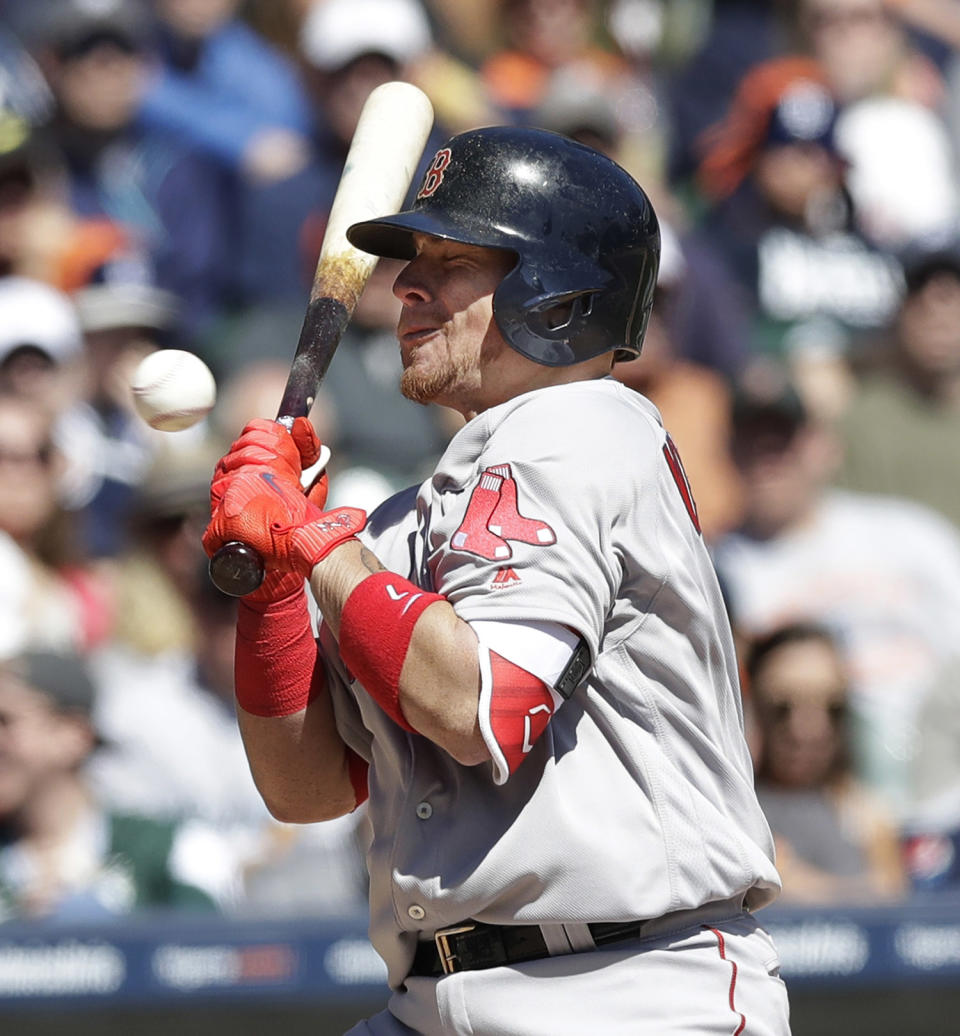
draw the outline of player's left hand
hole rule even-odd
[[[236,540],[246,543],[260,554],[267,569],[294,573],[307,579],[315,565],[334,549],[354,536],[365,526],[366,516],[363,510],[347,507],[328,512],[320,509],[304,494],[296,478],[283,477],[273,465],[241,465],[237,472],[221,474],[215,481],[218,503],[202,539],[205,550],[210,557],[226,542]]]

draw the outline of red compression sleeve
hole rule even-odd
[[[351,593],[342,609],[339,642],[341,658],[371,696],[405,730],[416,732],[403,715],[399,702],[399,679],[415,625],[423,611],[433,603],[446,600],[442,595],[427,592],[395,573],[381,572],[364,579]]]
[[[301,589],[278,601],[267,603],[239,601],[235,657],[235,686],[237,702],[246,712],[268,718],[290,715],[303,709],[325,686],[323,667],[311,628],[305,592]]]

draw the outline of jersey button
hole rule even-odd
[[[422,906],[415,904],[409,907],[407,911],[409,918],[419,921],[424,919],[426,912]]]
[[[428,802],[424,801],[419,803],[416,807],[416,816],[422,820],[427,820],[432,816],[433,810],[432,805]]]

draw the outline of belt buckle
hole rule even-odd
[[[457,963],[457,956],[452,950],[449,943],[450,937],[472,931],[477,927],[476,923],[467,923],[438,930],[433,934],[442,969],[444,975],[449,975],[459,970]]]

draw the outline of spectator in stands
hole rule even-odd
[[[69,294],[90,281],[97,269],[118,252],[129,247],[130,241],[118,225],[102,217],[82,217],[71,209],[65,168],[49,136],[0,101],[0,278],[15,275],[41,281]]]
[[[91,794],[83,767],[97,747],[98,737],[91,720],[95,691],[81,655],[28,651],[0,666],[0,919],[39,917],[68,921],[102,919],[156,906],[210,910],[212,901],[179,868],[181,847],[176,827],[145,818],[107,813]]]
[[[539,104],[531,113],[531,122],[538,127],[562,134],[608,155],[626,168],[630,157],[624,153],[624,131],[619,119],[615,98],[599,86],[586,83],[573,73],[561,70],[550,81]]]
[[[37,133],[25,118],[5,105],[0,107],[0,277],[17,274],[42,278],[44,272],[34,258],[40,244],[33,239],[34,214],[38,199],[49,192],[55,163],[49,152],[40,145]]]
[[[287,218],[289,204],[285,195],[312,160],[313,112],[294,62],[266,41],[238,15],[239,0],[160,0],[153,6],[157,20],[156,46],[160,63],[143,96],[138,116],[142,126],[181,138],[219,164],[228,180],[232,197],[235,247],[231,255],[229,292],[231,305],[241,305],[278,291],[290,293],[291,287],[280,278],[291,271],[297,255],[297,214]],[[301,287],[298,271],[291,278],[295,289]]]
[[[931,834],[960,836],[960,654],[948,661],[923,701],[918,720],[918,748],[912,770],[913,805],[909,819],[911,831]],[[960,880],[960,859],[956,863],[956,877]]]
[[[433,43],[430,26],[419,0],[326,0],[311,7],[303,22],[300,38],[300,50],[307,69],[307,78],[318,119],[317,158],[330,184],[335,188],[363,105],[372,90],[390,80],[409,78],[417,60],[427,53]],[[425,151],[432,154],[429,143]]]
[[[52,418],[32,400],[0,392],[0,550],[4,555],[2,636],[8,654],[29,643],[55,648],[84,648],[104,637],[111,621],[108,593],[101,579],[93,572],[76,549],[70,517],[60,503],[59,494],[63,460],[52,439]]]
[[[823,621],[841,640],[851,667],[851,731],[855,772],[902,814],[909,806],[909,768],[916,748],[914,723],[921,700],[960,640],[960,536],[951,524],[923,506],[893,497],[872,496],[826,488],[836,466],[838,446],[829,428],[812,419],[798,395],[776,372],[756,368],[735,392],[732,450],[744,487],[744,517],[740,528],[715,544],[715,559],[737,624],[750,636],[762,635],[784,623],[803,620]]]
[[[226,643],[235,603],[230,599],[217,599],[205,572],[196,572],[195,599],[183,599],[184,618],[191,624],[192,645],[153,651],[119,638],[97,650],[91,661],[98,688],[95,716],[96,727],[111,747],[91,760],[90,781],[99,801],[117,812],[184,824],[192,871],[222,908],[233,908],[241,897],[245,865],[265,853],[273,827],[253,784],[237,732],[232,690],[232,638]],[[163,625],[165,597],[157,599],[157,620]]]
[[[825,628],[812,624],[794,624],[776,628],[752,644],[747,664],[748,687],[759,738],[756,790],[775,839],[784,900],[811,903],[866,901],[895,898],[903,893],[905,884],[898,834],[891,814],[850,774],[847,735],[848,692],[846,667],[834,639]]]
[[[262,804],[257,801],[235,728],[232,669],[226,665],[224,630],[231,626],[235,601],[216,592],[207,576],[205,558],[194,533],[208,506],[203,467],[215,447],[165,451],[152,465],[137,495],[133,517],[134,547],[114,563],[119,600],[115,634],[97,650],[93,660],[101,689],[98,705],[98,726],[115,750],[98,761],[97,773],[105,777],[109,801],[125,809],[156,815],[201,817],[212,822],[263,819]]]
[[[202,449],[190,454],[182,448],[155,464],[139,494],[140,553],[126,555],[119,564],[121,595],[116,635],[94,653],[91,660],[98,687],[95,715],[98,729],[111,747],[92,761],[90,777],[99,799],[114,811],[185,823],[184,859],[222,910],[263,913],[346,914],[365,907],[365,877],[358,839],[361,816],[353,814],[321,832],[291,829],[272,820],[254,785],[236,724],[233,674],[236,600],[220,593],[210,582],[195,528],[196,517],[207,512],[209,457]],[[301,867],[325,874],[325,881],[295,882]]]
[[[730,455],[730,389],[727,380],[715,371],[679,356],[673,322],[674,308],[682,304],[686,268],[679,242],[668,224],[661,220],[661,257],[654,305],[645,335],[643,353],[639,358],[614,364],[613,375],[649,398],[659,410],[664,424],[678,448],[693,492],[702,534],[711,542],[738,524],[741,507],[739,476]]]
[[[599,45],[596,40],[598,11],[596,0],[501,0],[499,18],[505,45],[487,58],[480,69],[493,103],[498,106],[507,118],[526,123],[545,97],[552,78],[558,71],[577,71],[584,82],[601,88],[629,76],[629,65],[620,54]]]
[[[195,629],[194,648],[150,654],[119,644],[98,651],[94,669],[102,679],[97,711],[99,729],[111,741],[112,751],[103,755],[95,769],[102,790],[111,802],[128,810],[155,815],[202,818],[216,824],[265,822],[266,814],[251,779],[236,728],[233,694],[233,634],[236,601],[218,592],[203,572],[198,572],[193,595],[187,602]]]
[[[842,111],[836,123],[837,149],[849,167],[846,181],[855,206],[858,229],[879,247],[896,252],[909,245],[915,238],[944,233],[954,227],[960,213],[955,146],[940,115],[923,105],[899,97],[879,96],[859,101]]]
[[[310,109],[292,61],[268,44],[236,14],[240,0],[155,0],[154,9],[158,22],[157,47],[162,64],[141,100],[140,119],[144,123],[179,135],[254,181],[284,180],[304,167],[309,157]]]
[[[0,277],[0,391],[23,398],[52,418],[72,401],[82,349],[81,331],[75,310],[68,297],[44,283],[20,276]]]
[[[107,648],[117,651],[127,651],[145,660],[169,655],[192,656],[197,647],[198,629],[191,602],[201,580],[207,578],[202,570],[203,556],[198,537],[209,509],[208,482],[203,476],[204,467],[222,445],[203,435],[193,435],[184,443],[169,443],[155,455],[134,494],[127,517],[129,527],[126,548],[103,566],[109,574],[116,616]]]
[[[661,212],[666,210],[660,197],[665,193],[666,174],[665,161],[667,128],[663,115],[662,87],[649,54],[632,54],[616,72],[601,74],[591,62],[576,60],[560,65],[550,73],[536,106],[524,117],[524,121],[565,134],[609,155],[644,185]]]
[[[29,32],[30,22],[29,12],[35,11],[37,5],[30,0],[6,0],[0,7],[0,69],[3,75],[2,105],[4,110],[14,114],[28,126],[33,127],[43,125],[51,115],[53,104],[51,93],[42,72],[24,44],[24,36]],[[5,135],[0,148],[0,154],[10,146],[11,139]]]
[[[746,69],[783,53],[785,13],[796,0],[713,0],[699,9],[700,19],[689,19],[679,60],[667,68],[665,94],[668,112],[670,154],[669,173],[671,182],[685,186],[694,179],[700,156],[698,143],[705,130],[723,119],[727,105]],[[664,7],[677,9],[677,4]]]
[[[133,496],[153,458],[167,442],[167,437],[150,429],[133,410],[130,380],[137,364],[149,353],[174,342],[178,319],[177,297],[154,286],[145,258],[121,246],[97,271],[94,278],[73,295],[84,336],[82,392],[72,408],[64,412],[57,423],[56,439],[68,462],[64,488],[66,505],[74,512],[78,538],[90,558],[115,557],[126,545],[127,524]]]
[[[789,356],[836,341],[842,350],[852,335],[883,326],[896,308],[900,274],[892,258],[878,251],[859,234],[845,185],[845,169],[837,153],[834,134],[836,107],[820,67],[808,58],[787,55],[753,67],[742,80],[725,120],[704,136],[700,183],[705,195],[714,202],[699,231],[727,263],[758,316],[751,337],[752,352]]]
[[[920,243],[905,255],[906,292],[892,328],[890,350],[866,374],[843,419],[844,458],[838,481],[851,489],[894,494],[937,508],[960,529],[960,480],[947,474],[956,469],[960,439],[960,242],[953,236],[945,240]]]
[[[418,0],[325,0],[308,8],[300,28],[298,52],[311,111],[310,160],[303,170],[279,182],[263,183],[239,217],[247,241],[256,243],[255,265],[240,271],[242,283],[235,325],[224,329],[213,347],[223,369],[235,370],[233,341],[251,320],[268,325],[263,338],[268,348],[283,349],[287,358],[292,347],[280,335],[283,328],[302,317],[329,212],[360,112],[372,89],[388,81],[407,78],[412,64],[431,44],[430,26]],[[431,156],[440,143],[432,137],[425,151]],[[244,246],[239,260],[246,265],[248,249]],[[268,330],[273,318],[277,328]]]
[[[732,380],[745,363],[749,321],[747,300],[725,268],[718,254],[700,237],[672,230],[676,216],[678,229],[684,213],[662,180],[658,161],[651,153],[659,150],[653,131],[638,133],[629,129],[621,117],[622,97],[569,71],[561,69],[553,78],[540,105],[531,115],[532,124],[564,135],[603,152],[633,173],[653,197],[661,224],[670,223],[668,247],[673,255],[672,305],[661,306],[677,358],[711,369]]]
[[[841,107],[836,128],[837,149],[849,165],[847,185],[854,202],[859,227],[875,244],[888,249],[898,249],[917,236],[946,228],[960,215],[953,147],[941,114],[945,90],[943,78],[935,62],[917,43],[905,20],[911,18],[920,25],[925,19],[905,13],[920,3],[892,3],[887,0],[801,0],[798,11],[801,28]]]
[[[42,5],[44,17],[36,48],[58,104],[50,132],[65,161],[72,208],[83,217],[106,217],[123,226],[152,259],[160,286],[181,297],[185,327],[196,334],[207,329],[223,304],[224,279],[231,247],[225,184],[220,170],[178,137],[136,125],[136,117],[148,80],[148,24],[139,0],[106,0],[95,5],[74,0]]]
[[[943,83],[936,65],[912,40],[897,9],[910,3],[892,3],[887,0],[800,0],[798,7],[800,28],[813,54],[823,67],[834,92],[843,105],[880,94],[893,95],[914,100],[932,107],[937,105],[943,95]]]

